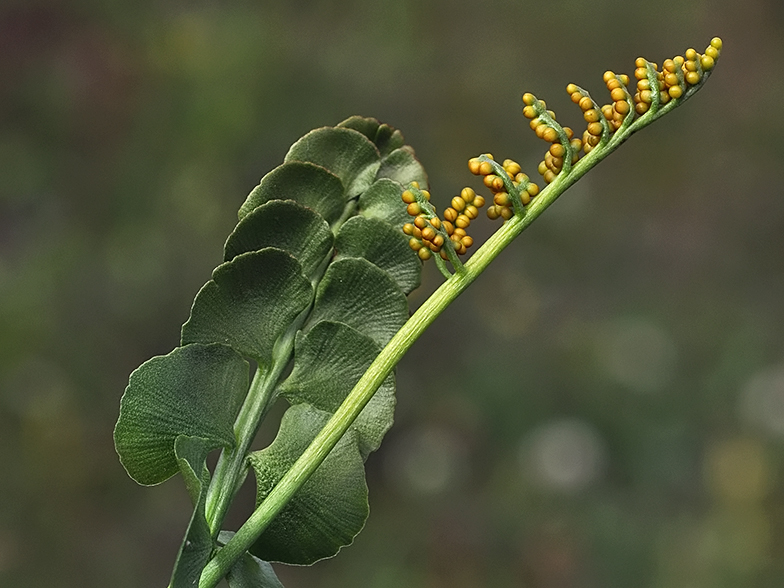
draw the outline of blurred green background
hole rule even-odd
[[[0,586],[120,587],[164,586],[190,513],[188,496],[178,479],[147,490],[128,479],[114,454],[111,433],[129,372],[146,359],[174,348],[193,297],[217,263],[244,196],[304,132],[360,113],[400,127],[429,172],[434,200],[441,207],[466,184],[478,188],[466,160],[484,151],[517,159],[532,176],[545,150],[520,113],[522,91],[533,91],[575,129],[584,126],[563,88],[572,81],[604,97],[603,71],[631,72],[638,54],[657,62],[721,35],[725,51],[707,87],[689,103],[641,133],[574,187],[520,238],[435,324],[399,367],[397,424],[368,465],[372,515],[363,533],[336,558],[309,568],[277,568],[287,588],[370,587],[691,588],[784,586],[784,265],[784,108],[784,5],[777,0],[620,2],[616,0],[527,2],[410,1],[9,1],[0,11]],[[440,280],[431,264],[415,306]],[[476,222],[475,236],[482,241],[495,225]],[[240,496],[240,511],[254,500],[250,488]]]

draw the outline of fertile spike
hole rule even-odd
[[[692,95],[714,68],[722,50],[722,41],[716,36],[702,54],[691,48],[683,55],[663,60],[662,67],[639,56],[634,63],[634,93],[629,92],[630,76],[607,70],[602,77],[612,102],[599,107],[585,90],[570,82],[565,88],[572,102],[579,106],[586,124],[585,130],[577,138],[569,127],[562,127],[544,101],[529,92],[523,94],[523,114],[538,137],[550,144],[537,170],[547,184],[553,183],[561,174],[569,174],[575,165],[579,166],[581,152],[585,157],[601,146],[611,142],[618,132],[624,130],[629,134],[647,123],[636,125],[636,121],[645,116],[650,122],[662,114]],[[421,190],[422,199],[415,197],[412,186],[402,194],[410,215],[424,220],[404,225],[404,232],[411,237],[412,247],[422,256],[437,251],[443,259],[449,258],[440,239],[452,244],[455,253],[463,254],[474,242],[465,232],[486,201],[469,187],[453,198],[440,219],[423,208],[430,195]],[[516,215],[525,216],[526,209],[539,194],[539,187],[528,178],[517,162],[507,158],[499,165],[490,153],[469,159],[468,166],[471,173],[481,177],[483,184],[492,192],[492,203],[487,209],[488,218],[508,220]]]

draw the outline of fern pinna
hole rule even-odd
[[[532,94],[523,95],[524,113],[536,135],[551,144],[538,170],[546,187],[540,189],[513,159],[499,163],[488,153],[469,160],[469,168],[491,193],[487,198],[467,186],[440,215],[430,201],[426,174],[399,131],[372,118],[352,117],[338,125],[314,130],[294,143],[281,165],[266,175],[239,208],[239,222],[225,243],[224,261],[197,294],[177,348],[166,356],[154,357],[133,372],[123,398],[114,437],[119,458],[130,476],[139,483],[153,486],[181,472],[195,507],[174,568],[170,587],[212,587],[225,577],[232,588],[269,588],[281,586],[268,561],[303,565],[334,555],[360,532],[369,513],[364,463],[392,425],[395,402],[394,366],[424,330],[487,266],[490,262],[565,190],[634,133],[690,98],[711,74],[723,44],[715,37],[702,55],[691,49],[658,65],[639,57],[635,65],[636,92],[628,90],[629,76],[608,71],[603,77],[612,101],[600,107],[584,89],[569,83],[566,91],[581,110],[587,126],[581,137],[557,122],[554,112]],[[236,533],[220,529],[232,500],[251,469],[257,482],[257,508]],[[410,318],[406,295],[419,285],[423,261],[433,258],[446,281]],[[280,396],[288,403],[275,440],[262,451],[249,451],[260,423]],[[487,216],[504,223],[465,264],[460,259],[474,243],[467,230],[488,200]],[[222,451],[213,472],[205,465],[208,453]]]

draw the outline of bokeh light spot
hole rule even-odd
[[[608,455],[606,445],[598,431],[591,424],[575,419],[565,419],[544,424],[535,429],[523,440],[520,450],[520,459],[524,474],[544,490],[552,490],[567,493],[579,492],[601,478],[606,470]]]
[[[739,411],[744,420],[768,433],[778,437],[784,436],[784,364],[756,372],[748,381],[741,391]]]

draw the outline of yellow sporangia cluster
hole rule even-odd
[[[501,176],[497,175],[493,165],[487,161],[483,161],[479,158],[473,158],[468,161],[469,170],[475,175],[483,175],[483,184],[493,192],[493,205],[488,207],[487,216],[491,219],[501,218],[508,221],[514,213],[512,198],[507,190],[505,181]],[[527,205],[539,192],[539,188],[535,183],[531,183],[529,177],[523,173],[519,164],[511,159],[506,159],[501,166],[511,182],[520,194],[520,200],[523,205]],[[486,158],[491,160],[495,158],[490,154],[484,154]]]
[[[546,183],[551,183],[557,174],[563,169],[564,161],[567,152],[562,141],[562,137],[557,130],[540,116],[534,106],[538,100],[532,93],[525,93],[523,97],[524,106],[523,115],[530,120],[530,125],[538,137],[552,144],[545,155],[545,159],[538,165],[538,171]],[[577,152],[582,148],[582,140],[574,137],[574,133],[570,127],[563,127],[564,132],[574,152],[571,163],[575,163],[577,159]],[[551,110],[545,111],[554,122],[556,114]],[[546,108],[546,102],[540,101],[542,108]]]
[[[581,146],[587,153],[600,142],[604,130],[604,126],[601,121],[603,116],[606,116],[585,91],[574,84],[569,84],[566,89],[570,96],[571,100],[579,106],[583,113],[583,117],[587,124],[587,127],[583,134]],[[580,149],[575,142],[575,156]]]
[[[604,73],[603,78],[613,103],[602,106],[602,113],[609,124],[612,131],[617,131],[622,125],[627,116],[631,110],[628,98],[629,94],[627,88],[630,80],[628,75],[624,74],[617,75],[613,72],[608,70]],[[593,142],[593,147],[597,144]]]
[[[665,60],[662,65],[662,72],[658,68],[658,64],[651,64],[656,72],[656,87],[652,89],[645,58],[640,57],[635,61],[635,77],[637,81],[637,91],[633,97],[637,114],[641,115],[649,110],[653,100],[653,93],[658,91],[660,104],[665,104],[671,100],[680,98],[690,86],[694,86],[700,83],[705,72],[712,70],[721,52],[722,42],[720,38],[714,37],[702,55],[692,48],[688,49],[684,55]]]
[[[460,195],[453,197],[451,201],[451,206],[445,209],[443,225],[457,253],[463,255],[473,243],[473,238],[466,234],[466,230],[473,219],[478,217],[478,209],[485,205],[484,197],[477,195],[473,189],[467,187],[462,189]]]
[[[703,79],[705,72],[712,70],[721,52],[722,41],[716,36],[702,55],[693,49],[688,49],[684,55],[665,60],[660,72],[656,63],[649,64],[655,73],[655,85],[649,75],[648,62],[640,56],[635,63],[636,92],[632,95],[627,89],[630,79],[628,75],[606,71],[603,77],[613,103],[598,107],[586,92],[574,84],[569,84],[566,89],[572,101],[579,105],[587,125],[581,140],[573,138],[573,131],[568,127],[562,128],[573,151],[572,163],[576,163],[582,150],[586,155],[602,141],[606,124],[610,133],[617,131],[632,114],[642,115],[649,111],[656,97],[660,106],[666,104],[671,100],[681,98],[690,87],[698,85]],[[523,97],[524,106],[523,113],[530,121],[530,125],[539,137],[552,144],[539,166],[538,171],[549,185],[562,169],[567,152],[563,134],[559,133],[554,111],[546,110],[546,104],[527,92]]]
[[[453,198],[450,207],[445,209],[442,220],[436,215],[427,215],[417,201],[414,192],[410,189],[403,192],[401,198],[407,205],[407,213],[415,218],[413,223],[406,223],[403,227],[404,234],[410,236],[409,245],[423,261],[429,259],[433,253],[438,253],[442,259],[447,260],[448,256],[443,248],[446,242],[444,234],[448,237],[456,253],[462,255],[473,245],[473,238],[468,235],[466,231],[471,221],[478,217],[478,210],[485,202],[483,197],[475,193],[473,189],[467,187],[462,190],[460,195]],[[423,197],[429,202],[431,196],[427,190],[419,190]],[[420,188],[415,181],[410,187],[416,189]],[[430,206],[435,214],[435,207]]]

